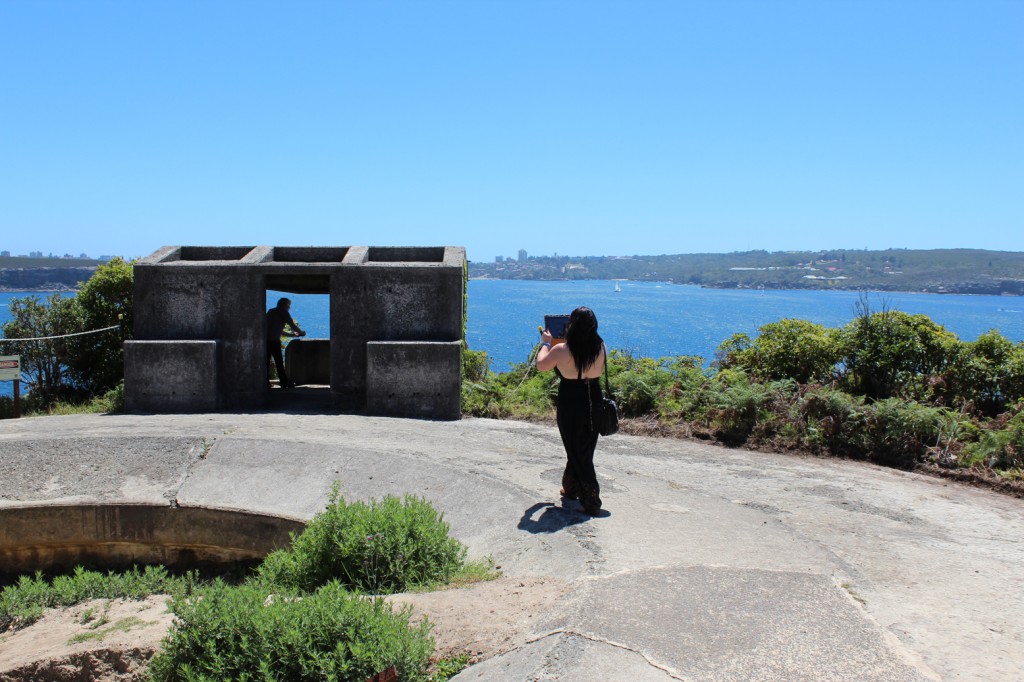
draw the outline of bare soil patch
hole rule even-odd
[[[145,668],[171,623],[172,616],[167,609],[166,595],[155,595],[143,600],[94,600],[65,609],[52,610],[30,627],[3,635],[0,639],[0,682],[133,682],[145,679]]]

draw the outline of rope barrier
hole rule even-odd
[[[98,333],[120,328],[121,325],[114,325],[100,329],[92,330],[62,335],[54,336],[27,338],[0,338],[0,342],[7,343],[14,343],[35,341],[52,340]]]

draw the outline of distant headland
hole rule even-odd
[[[747,251],[743,252],[611,257],[528,256],[521,250],[518,260],[498,258],[493,262],[471,262],[469,276],[475,279],[557,280],[618,279],[638,281],[658,281],[727,289],[827,289],[999,295],[1024,295],[1024,253],[970,249],[913,250],[909,249],[865,250],[839,250],[817,251]]]
[[[12,256],[8,251],[0,251],[0,291],[74,291],[93,274],[97,266],[112,259],[112,256],[102,256],[98,258],[90,258],[84,254],[77,256],[66,255],[62,257],[35,252],[26,256]]]

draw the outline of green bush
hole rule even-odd
[[[836,389],[825,387],[819,387],[805,392],[798,404],[798,412],[803,422],[808,444],[814,447],[823,447],[832,454],[843,456],[862,458],[866,456],[868,448],[867,439],[867,411],[864,407],[862,398],[856,397]]]
[[[936,397],[948,403],[957,402],[969,402],[978,411],[988,417],[995,417],[1012,404],[1024,397],[1024,343],[1014,344],[995,330],[989,330],[973,342],[961,343],[954,354],[938,387]]]
[[[113,599],[118,598],[140,599],[152,594],[165,593],[188,594],[198,583],[198,576],[192,572],[183,576],[171,576],[163,566],[148,566],[141,570],[135,567],[127,571],[102,573],[77,567],[71,575],[58,576],[49,581],[38,572],[33,576],[21,576],[15,584],[4,587],[0,595],[0,631],[10,627],[23,627],[37,620],[46,608],[64,607],[99,598]]]
[[[706,414],[709,425],[712,429],[715,437],[730,445],[743,444],[751,434],[757,423],[760,409],[771,397],[771,392],[779,387],[752,382],[746,374],[739,370],[720,370],[711,385],[708,398],[709,408]]]
[[[716,348],[715,359],[712,364],[715,369],[749,368],[750,364],[749,356],[752,342],[748,334],[742,333],[737,333],[725,340]]]
[[[83,285],[73,301],[84,331],[119,325],[119,329],[72,338],[68,345],[67,365],[75,383],[92,395],[100,395],[115,388],[124,378],[123,342],[132,338],[133,322],[133,264],[120,258],[115,258],[99,267]]]
[[[842,330],[838,340],[845,372],[844,381],[846,390],[856,395],[862,395],[874,400],[896,397],[912,400],[920,400],[927,397],[934,379],[944,374],[960,343],[956,336],[924,315],[911,315],[895,309],[872,313],[865,308],[860,315]]]
[[[427,669],[434,646],[426,620],[417,627],[409,626],[409,611],[395,613],[383,599],[352,596],[338,582],[329,582],[313,593],[299,596],[267,585],[228,586],[218,581],[198,594],[174,599],[171,607],[177,619],[150,667],[151,678],[158,682],[278,681],[283,682],[362,681],[394,665],[402,682],[426,682],[431,679]]]
[[[643,375],[634,371],[625,371],[618,375],[613,391],[620,413],[621,417],[636,417],[646,415],[655,409],[657,396],[656,386]]]
[[[997,424],[995,428],[982,431],[977,442],[970,443],[965,446],[961,463],[966,466],[981,466],[1006,471],[1024,468],[1024,409],[1005,421],[1001,427]]]
[[[412,587],[447,581],[465,565],[466,549],[458,540],[449,537],[449,525],[427,501],[410,495],[402,499],[390,496],[378,501],[346,503],[338,494],[336,486],[326,509],[315,516],[300,535],[294,537],[291,549],[277,551],[268,556],[258,570],[260,580],[309,592],[332,580],[338,580],[347,587],[379,594],[399,592]]]
[[[484,380],[487,376],[489,365],[489,359],[486,351],[475,351],[464,349],[462,352],[462,377],[463,381],[474,382],[479,382]]]
[[[532,363],[521,363],[511,368],[508,372],[497,374],[488,373],[481,381],[463,381],[462,399],[463,413],[472,416],[495,418],[540,419],[553,417],[558,387],[557,376],[552,372],[539,372]]]
[[[748,350],[742,354],[742,366],[757,377],[768,380],[791,379],[801,383],[830,381],[836,371],[836,364],[840,360],[839,331],[807,321],[796,319],[784,319],[777,322],[766,324],[759,329],[759,334]]]
[[[950,414],[946,408],[928,406],[915,402],[892,398],[880,401],[870,406],[867,423],[870,454],[872,460],[882,465],[909,470],[923,459],[929,448],[941,445],[943,426]]]

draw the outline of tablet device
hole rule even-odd
[[[544,326],[552,336],[555,343],[559,343],[564,342],[566,335],[566,329],[569,323],[570,315],[544,315]]]

